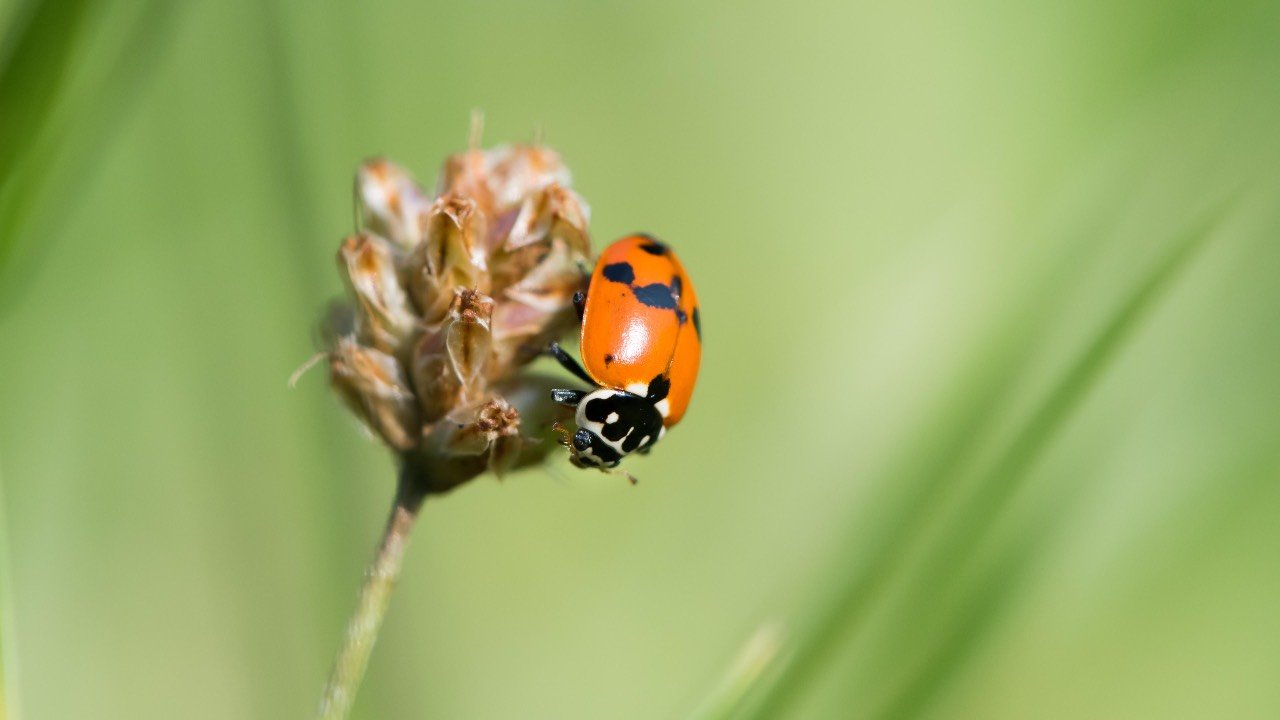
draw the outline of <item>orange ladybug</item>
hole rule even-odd
[[[549,351],[569,372],[598,389],[592,390],[553,389],[553,401],[576,408],[576,432],[565,438],[574,466],[615,469],[623,457],[632,452],[646,453],[686,412],[697,377],[701,353],[700,311],[694,287],[679,260],[667,245],[647,234],[636,234],[614,242],[600,255],[585,295],[579,292],[573,299],[581,320],[580,353],[585,369],[554,342]]]

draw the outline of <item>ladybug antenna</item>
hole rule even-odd
[[[561,421],[557,420],[552,423],[551,429],[559,435],[557,443],[567,448],[571,442],[571,432]]]

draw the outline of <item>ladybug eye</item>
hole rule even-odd
[[[591,433],[585,429],[579,429],[573,436],[572,444],[575,449],[579,451],[586,451],[591,445]]]

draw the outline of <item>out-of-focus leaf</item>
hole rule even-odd
[[[823,575],[828,578],[844,578],[843,590],[812,620],[779,673],[756,691],[746,718],[784,717],[805,686],[812,681],[833,649],[859,627],[868,606],[905,565],[905,552],[927,535],[924,565],[913,579],[926,597],[932,594],[927,588],[949,568],[963,562],[1037,455],[1051,441],[1057,429],[1083,399],[1137,323],[1208,236],[1219,216],[1215,211],[1209,222],[1202,221],[1173,243],[1165,258],[1136,281],[1131,295],[1123,300],[1054,386],[972,492],[945,505],[922,495],[908,494],[908,502],[898,505],[884,537],[873,545],[882,549],[854,573],[843,563]],[[923,488],[937,488],[966,464],[967,447],[959,446],[948,452],[930,453],[932,469],[921,476]],[[972,405],[975,420],[954,425],[967,440],[975,437],[983,415],[990,416],[999,403],[997,386],[992,386],[988,395]],[[960,638],[969,638],[973,628],[965,624],[954,628],[958,638],[924,672],[926,686],[947,668],[944,660],[952,659]],[[924,702],[926,688],[902,695],[902,702]],[[1010,352],[998,367],[1015,367],[1022,352]],[[987,377],[997,382],[1006,377],[1005,369]],[[853,549],[843,557],[858,557],[861,553]],[[888,717],[906,717],[895,708]]]
[[[57,100],[68,79],[73,58],[82,38],[86,16],[92,4],[86,0],[51,1],[34,0],[17,12],[18,17],[0,55],[0,138],[0,200],[12,193],[17,171],[23,159],[45,130]],[[4,265],[14,239],[11,229],[0,226],[4,231],[0,231],[0,270]]]
[[[18,259],[34,267],[49,249],[46,242],[36,242],[35,234],[46,240],[54,237],[66,213],[63,204],[92,178],[108,140],[137,101],[151,73],[155,71],[167,35],[179,6],[159,0],[145,0],[102,20],[103,6],[78,0],[65,2],[42,0],[34,4],[29,20],[15,31],[12,47],[0,75],[0,312],[32,280],[33,272],[10,272],[10,265]]]

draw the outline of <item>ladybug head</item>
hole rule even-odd
[[[584,428],[579,428],[572,437],[569,445],[571,463],[577,467],[606,469],[615,467],[621,462],[621,456],[600,436]]]

